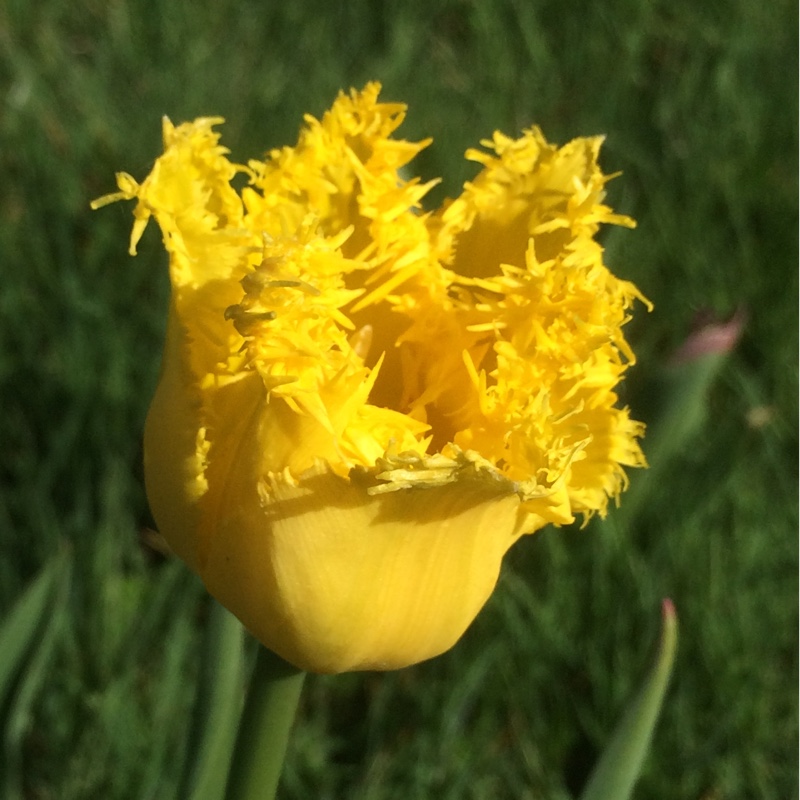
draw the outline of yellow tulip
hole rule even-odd
[[[558,149],[533,128],[514,141],[498,133],[479,150],[466,153],[483,167],[458,198],[430,213],[419,205],[432,184],[403,178],[400,170],[427,144],[392,139],[406,107],[378,102],[379,85],[370,83],[363,91],[340,95],[320,121],[308,116],[298,143],[243,166],[230,162],[209,117],[176,127],[164,120],[165,151],[142,184],[121,172],[117,192],[94,203],[136,198],[132,254],[150,216],[156,216],[169,256],[172,293],[162,371],[145,429],[145,486],[156,521],[171,547],[266,646],[301,668],[319,672],[399,668],[443,653],[458,640],[493,591],[504,553],[523,534],[604,511],[625,486],[624,468],[645,463],[637,441],[644,428],[617,405],[615,387],[634,357],[620,332],[638,290],[609,274],[594,236],[602,223],[633,224],[602,204],[606,179],[596,164],[601,138],[578,139]],[[249,182],[240,192],[231,183],[238,173]]]

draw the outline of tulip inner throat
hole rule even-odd
[[[314,448],[295,449],[290,460],[296,477],[313,464],[313,453],[341,454],[342,462],[330,464],[341,475],[351,466],[375,468],[377,458],[389,452],[414,453],[418,457],[452,451],[460,430],[467,429],[480,414],[473,374],[466,368],[465,359],[482,370],[496,363],[491,334],[483,332],[461,336],[463,326],[443,309],[429,303],[424,326],[386,299],[361,304],[363,289],[341,287],[345,281],[331,279],[332,265],[346,270],[349,260],[321,240],[315,239],[322,262],[308,256],[315,249],[307,242],[299,259],[293,244],[274,240],[260,265],[241,282],[246,293],[242,302],[227,309],[226,317],[246,340],[250,355],[243,367],[260,371],[270,402],[287,407],[275,414],[286,421],[296,414],[309,421],[284,430],[305,430],[304,438],[318,442]],[[502,470],[505,463],[501,457],[494,468]],[[327,445],[320,437],[333,437]]]
[[[397,412],[425,424],[430,441],[426,452],[440,453],[453,443],[460,429],[469,427],[480,413],[475,397],[475,387],[463,360],[468,357],[486,374],[491,374],[498,361],[492,345],[492,335],[471,336],[465,351],[463,341],[448,341],[445,337],[432,334],[427,340],[419,341],[405,339],[414,322],[385,302],[380,302],[363,308],[348,315],[356,330],[350,337],[351,345],[369,370],[379,369],[367,400],[373,406]]]
[[[404,413],[408,412],[408,407],[403,407],[404,383],[400,348],[396,344],[408,326],[408,321],[394,311],[384,302],[350,314],[349,318],[355,328],[350,337],[354,350],[365,366],[371,371],[379,367],[379,372],[370,392],[368,400],[371,405]]]

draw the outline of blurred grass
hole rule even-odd
[[[245,0],[183,6],[160,0],[43,0],[35,5],[9,0],[0,6],[0,254],[0,610],[6,615],[43,566],[68,544],[69,586],[51,647],[25,670],[35,678],[2,720],[5,780],[26,798],[170,798],[178,790],[207,613],[200,586],[180,565],[165,562],[140,543],[139,532],[150,523],[140,476],[140,431],[158,369],[168,287],[157,232],[148,231],[136,260],[127,257],[128,207],[89,213],[89,200],[112,189],[116,169],[142,177],[160,151],[160,116],[180,121],[202,114],[225,115],[224,141],[241,160],[295,139],[303,112],[322,113],[339,89],[380,78],[386,97],[410,104],[403,136],[436,138],[415,166],[424,177],[444,176],[442,193],[453,194],[472,171],[461,153],[497,128],[510,134],[536,122],[552,141],[605,132],[604,168],[625,173],[609,185],[611,204],[639,220],[638,231],[608,230],[604,240],[614,272],[636,281],[657,308],[639,313],[628,331],[640,360],[626,382],[636,416],[658,425],[670,380],[669,357],[705,311],[725,319],[740,308],[747,320],[742,338],[688,414],[700,411],[690,438],[653,467],[653,480],[639,481],[635,515],[623,512],[585,530],[548,530],[519,543],[510,554],[497,592],[463,641],[450,654],[400,673],[315,678],[309,681],[283,784],[285,798],[562,798],[579,788],[645,668],[663,595],[675,599],[683,632],[674,681],[637,797],[718,799],[797,797],[797,8],[792,2],[615,0],[603,4],[502,0],[263,4]]]

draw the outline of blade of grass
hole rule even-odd
[[[20,673],[24,664],[49,621],[54,594],[65,574],[67,567],[66,556],[60,552],[42,570],[17,601],[0,628],[0,709],[5,707],[15,679]]]
[[[58,632],[62,628],[70,577],[70,561],[63,551],[54,556],[17,603],[0,631],[0,707],[7,709],[2,735],[3,741],[4,768],[2,772],[2,797],[14,800],[23,796],[23,780],[22,747],[33,716],[33,707],[44,686]]]

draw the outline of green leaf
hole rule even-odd
[[[672,601],[668,599],[662,603],[663,629],[657,658],[644,684],[629,706],[595,768],[581,796],[581,800],[625,800],[630,797],[641,770],[669,681],[677,644],[677,619]]]
[[[648,421],[643,448],[649,467],[630,476],[630,487],[624,496],[620,508],[615,511],[615,520],[618,525],[630,525],[652,496],[656,487],[662,485],[666,475],[678,458],[690,451],[696,438],[703,429],[709,414],[709,393],[730,358],[728,352],[715,352],[702,355],[692,360],[670,365],[662,369],[658,379],[651,388],[650,411],[645,417]]]
[[[244,700],[245,667],[244,630],[238,620],[215,601],[210,600],[211,605],[209,622],[203,645],[203,662],[192,719],[192,726],[182,789],[178,796],[198,800],[221,800],[224,796],[229,767]]]

